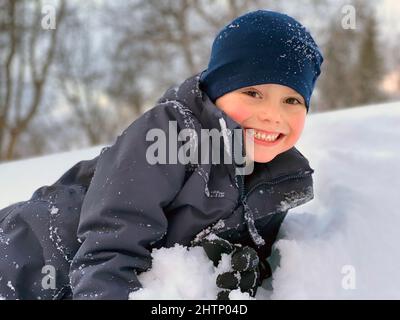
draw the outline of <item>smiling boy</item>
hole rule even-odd
[[[202,233],[197,242],[201,244],[209,257],[217,265],[223,253],[231,254],[233,271],[224,273],[217,278],[217,286],[224,290],[219,292],[218,299],[228,299],[230,290],[238,288],[254,296],[261,279],[270,276],[270,271],[265,259],[270,253],[278,231],[288,209],[306,202],[312,199],[312,181],[308,181],[308,191],[299,192],[299,187],[307,190],[307,182],[304,174],[314,172],[307,164],[302,170],[301,162],[307,159],[303,157],[296,162],[289,160],[294,151],[298,152],[294,146],[300,137],[310,105],[311,95],[320,72],[323,59],[321,52],[306,28],[289,16],[271,11],[258,10],[239,17],[223,28],[216,37],[213,44],[208,68],[202,72],[200,79],[200,87],[224,114],[242,128],[247,162],[254,161],[255,169],[247,176],[238,176],[240,199],[244,209],[243,218],[247,227],[247,240],[224,233],[219,229],[227,229],[226,224],[234,225],[234,215],[223,220],[221,228],[216,224],[210,231]],[[242,269],[240,261],[246,261],[254,267]],[[257,191],[263,195],[266,190],[268,197],[256,196]],[[232,246],[230,242],[236,242],[247,246]],[[271,210],[271,203],[275,203],[275,210]],[[221,238],[215,238],[215,234],[220,234]],[[297,175],[293,172],[297,165]],[[285,195],[280,200],[278,194]]]
[[[307,110],[302,96],[289,87],[276,84],[263,84],[236,90],[226,94],[216,100],[215,105],[226,113],[244,129],[246,137],[245,141],[254,136],[254,148],[245,152],[249,155],[253,155],[253,161],[258,162],[265,163],[270,161],[280,154],[292,148],[298,140],[304,127]],[[251,134],[249,129],[254,129]]]
[[[130,292],[141,289],[138,274],[151,268],[151,249],[173,246],[177,243],[187,246],[201,244],[215,264],[223,251],[232,253],[232,272],[221,274],[216,284],[225,291],[217,298],[228,298],[230,289],[239,288],[254,295],[261,280],[269,275],[266,260],[288,210],[313,199],[312,169],[307,160],[294,146],[301,134],[309,108],[311,95],[323,60],[321,53],[308,31],[296,20],[284,14],[260,9],[238,17],[219,32],[214,41],[208,66],[204,71],[167,90],[154,107],[133,122],[110,147],[104,148],[99,156],[89,161],[81,161],[69,170],[55,183],[38,189],[29,201],[18,203],[0,211],[0,241],[0,269],[0,295],[8,299],[127,299]],[[254,161],[254,169],[249,175],[237,174],[235,163],[149,163],[145,153],[152,144],[146,139],[148,131],[158,128],[168,133],[171,121],[176,123],[179,130],[190,128],[200,137],[203,129],[217,129],[225,132],[244,129],[244,137],[254,137],[254,144],[248,144],[246,138],[240,148]],[[50,289],[41,285],[43,277],[42,268],[51,265],[56,271],[56,286]],[[183,146],[183,140],[167,142]],[[224,135],[222,152],[227,152]]]

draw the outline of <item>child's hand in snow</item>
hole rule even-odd
[[[216,237],[211,240],[204,240],[201,244],[210,260],[212,260],[215,266],[217,266],[223,254],[231,254],[231,268],[233,271],[223,273],[218,276],[216,282],[218,287],[225,290],[219,292],[217,296],[218,300],[224,299],[229,299],[229,294],[231,290],[240,288],[242,292],[247,292],[252,296],[254,296],[260,283],[260,267],[264,268],[267,266],[261,264],[256,251],[252,248],[247,246],[243,247],[237,244],[233,244],[226,240],[221,238]]]

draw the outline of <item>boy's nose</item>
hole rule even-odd
[[[267,121],[275,123],[280,123],[281,119],[280,111],[278,106],[268,105],[270,106],[265,106],[261,109],[257,111],[257,117],[262,121]]]

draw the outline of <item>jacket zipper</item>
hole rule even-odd
[[[238,175],[238,177],[240,180],[239,188],[240,194],[240,201],[244,199],[246,197],[244,196],[245,190],[245,186],[244,179],[243,175]]]
[[[302,178],[312,175],[313,170],[306,173],[293,175],[288,175],[269,181],[264,181],[259,183],[254,186],[245,194],[245,190],[244,177],[241,175],[239,176],[241,181],[240,188],[240,199],[238,203],[242,203],[244,207],[244,216],[250,237],[255,245],[259,248],[265,245],[265,241],[258,232],[255,226],[254,217],[253,213],[247,203],[247,198],[250,193],[258,187],[265,184],[270,185],[275,185],[285,181],[293,179]]]
[[[264,181],[259,183],[254,186],[245,194],[245,185],[243,176],[241,175],[237,176],[239,177],[241,181],[240,186],[240,201],[247,198],[252,191],[262,185],[266,184],[267,185],[275,185],[285,181],[294,179],[303,178],[310,176],[311,176],[314,171],[315,170],[310,170],[312,171],[308,171],[305,173],[293,175],[288,175],[281,177],[275,179],[270,181]]]

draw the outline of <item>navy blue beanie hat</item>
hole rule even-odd
[[[323,61],[323,57],[320,50],[307,29],[293,18],[285,14],[264,10],[257,10],[238,17],[220,31],[213,42],[208,68],[200,74],[200,87],[210,98],[214,102],[218,98],[227,93],[240,88],[259,84],[272,83],[284,85],[290,87],[303,96],[308,113],[311,95],[316,81],[320,73],[320,68]]]

